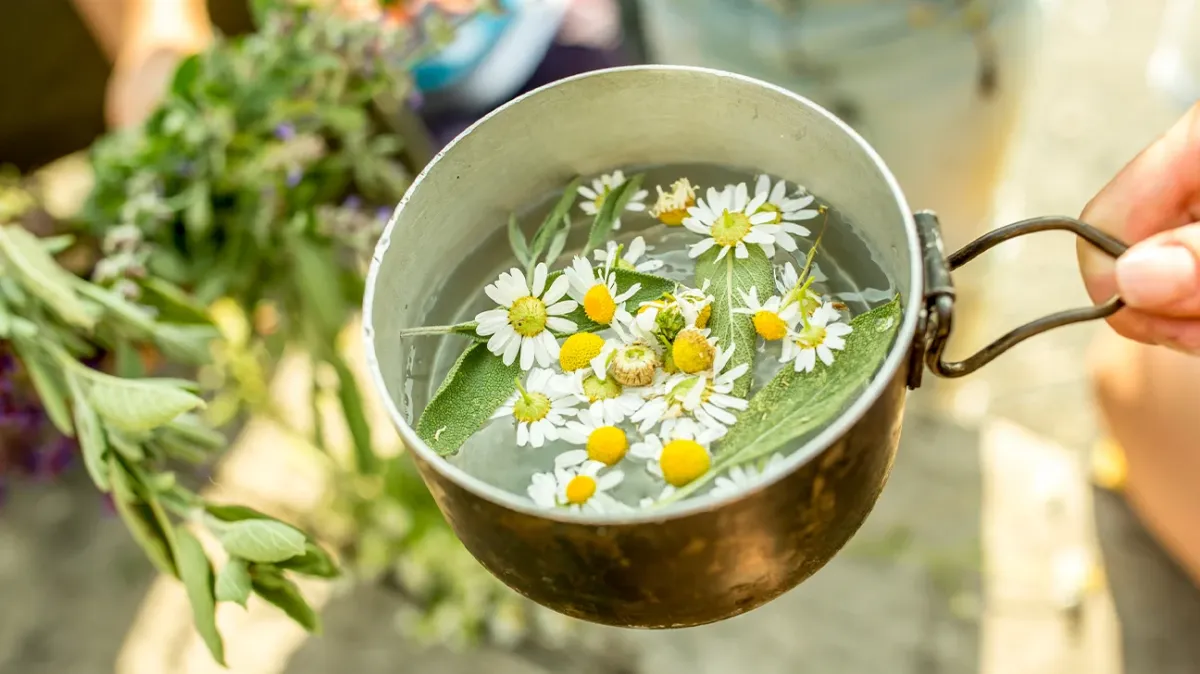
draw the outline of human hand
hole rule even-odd
[[[1107,320],[1121,336],[1144,343],[1162,345],[1193,354],[1200,354],[1200,102],[1168,132],[1140,154],[1087,204],[1081,219],[1133,245],[1116,262],[1084,241],[1078,247],[1079,264],[1087,290],[1093,301],[1101,302],[1118,293],[1127,306]]]

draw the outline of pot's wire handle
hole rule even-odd
[[[921,358],[935,375],[947,378],[957,378],[974,372],[1017,344],[1031,337],[1061,326],[1109,317],[1125,306],[1120,297],[1114,296],[1102,304],[1062,311],[1030,322],[1009,332],[963,361],[947,361],[942,357],[951,332],[955,297],[950,273],[992,248],[1006,241],[1032,233],[1057,230],[1070,231],[1112,257],[1119,257],[1129,246],[1114,237],[1078,219],[1062,216],[1038,217],[1014,223],[989,232],[968,244],[948,257],[944,256],[937,216],[928,210],[915,214],[922,243],[926,283],[925,304],[919,335],[925,338],[915,343],[909,385],[914,388],[920,384]]]

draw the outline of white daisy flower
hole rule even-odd
[[[567,417],[575,416],[578,410],[574,408],[578,401],[567,379],[562,375],[557,375],[552,370],[538,368],[531,371],[525,385],[517,384],[518,389],[493,415],[493,419],[511,417],[517,422],[517,446],[530,445],[535,448],[540,447],[547,441],[552,441],[560,438],[560,429],[565,423]]]
[[[644,402],[644,396],[650,392],[648,388],[625,386],[612,377],[599,378],[592,369],[584,368],[568,375],[572,394],[577,402],[587,405],[592,415],[609,425],[616,425],[629,418],[640,409]]]
[[[797,303],[789,303],[783,306],[783,298],[779,296],[773,296],[761,303],[757,295],[757,287],[752,286],[749,293],[740,290],[745,307],[735,308],[734,313],[750,315],[757,334],[766,340],[773,341],[784,339],[794,326],[795,322],[799,319],[800,308]]]
[[[714,297],[706,292],[710,281],[705,280],[704,285],[700,290],[679,286],[675,292],[660,299],[643,302],[634,318],[634,325],[631,330],[637,337],[655,344],[659,343],[661,339],[671,343],[680,330],[690,327],[706,330],[711,313]]]
[[[580,185],[577,189],[578,193],[588,200],[580,204],[581,209],[587,214],[592,216],[596,215],[604,203],[605,199],[612,190],[626,182],[626,178],[622,170],[617,170],[612,173],[601,176],[591,181],[591,187]],[[632,195],[626,204],[625,210],[640,212],[646,210],[645,200],[648,195],[648,190],[640,189]],[[619,230],[621,226],[620,218],[616,217],[613,223],[613,230]]]
[[[822,296],[811,286],[816,280],[815,268],[811,269],[802,285],[797,270],[790,261],[779,268],[776,280],[776,285],[784,306],[795,304],[798,306],[798,312],[804,315],[810,315],[823,304]]]
[[[749,198],[746,183],[741,183],[718,191],[710,186],[706,193],[706,199],[699,200],[695,206],[688,209],[689,216],[682,221],[687,229],[707,237],[689,248],[689,257],[696,258],[716,245],[720,250],[717,259],[722,259],[733,249],[735,257],[744,258],[750,256],[746,244],[758,244],[769,259],[774,255],[775,236],[771,228],[776,216],[770,212],[758,212],[765,199],[759,197]]]
[[[563,276],[569,279],[569,296],[583,306],[586,316],[596,323],[612,327],[621,335],[624,325],[632,321],[632,315],[626,310],[624,303],[641,289],[640,283],[634,283],[623,291],[619,291],[616,281],[616,274],[611,270],[615,255],[610,255],[606,266],[594,269],[585,258],[576,256],[569,268],[564,271]]]
[[[656,385],[651,395],[637,412],[629,420],[639,425],[639,431],[646,433],[659,424],[661,433],[669,433],[680,421],[694,420],[722,435],[736,420],[736,416],[729,410],[741,411],[747,408],[748,401],[730,394],[735,381],[749,370],[749,365],[745,362],[731,369],[725,370],[735,350],[736,344],[727,351],[718,347],[712,371],[695,375],[679,374],[663,377]]]
[[[599,462],[587,461],[575,466],[556,466],[554,473],[535,473],[526,492],[536,505],[545,509],[564,508],[577,512],[585,509],[594,512],[607,512],[619,508],[620,504],[606,492],[623,482],[624,474],[620,471],[608,471],[603,476],[599,474],[605,466]]]
[[[813,196],[801,193],[791,197],[786,197],[786,182],[781,179],[772,187],[771,178],[766,175],[760,175],[757,180],[754,198],[761,201],[757,211],[747,211],[753,213],[769,213],[774,218],[766,224],[774,226],[767,229],[773,234],[775,243],[785,250],[791,252],[798,248],[792,236],[807,236],[811,233],[809,229],[796,223],[817,217],[819,210],[806,208],[815,200]]]
[[[818,358],[827,366],[832,365],[834,360],[833,351],[845,349],[845,336],[851,333],[852,327],[846,323],[838,322],[840,314],[835,307],[828,303],[813,312],[799,331],[790,333],[784,341],[780,360],[784,363],[794,361],[794,372],[812,372]]]
[[[784,457],[780,454],[774,454],[761,469],[755,465],[739,466],[732,467],[725,475],[716,477],[710,494],[714,496],[725,496],[740,493],[762,482],[767,475],[783,463]]]
[[[656,186],[657,196],[655,204],[651,207],[649,214],[667,226],[679,226],[687,215],[687,209],[695,205],[696,201],[695,188],[685,176],[674,182],[670,187],[670,191],[664,192],[661,186]]]
[[[669,487],[679,488],[695,480],[709,470],[712,458],[709,447],[719,436],[714,429],[704,427],[689,421],[684,421],[675,425],[671,431],[662,435],[648,434],[642,442],[634,444],[630,450],[631,456],[646,461],[649,472],[665,481]],[[672,490],[663,492],[656,500],[661,500],[672,494]]]
[[[606,421],[601,410],[586,409],[578,415],[578,419],[569,421],[560,432],[560,437],[570,443],[585,446],[585,449],[570,450],[560,455],[556,461],[556,466],[562,467],[578,465],[588,460],[599,462],[607,466],[613,466],[623,459],[629,448],[628,438],[624,430]]]
[[[577,309],[576,301],[562,300],[569,288],[569,280],[561,275],[546,289],[548,272],[545,263],[539,263],[534,269],[532,283],[528,282],[521,269],[513,268],[508,272],[501,273],[497,281],[484,287],[484,292],[502,308],[480,312],[475,318],[478,323],[477,334],[490,337],[486,345],[491,353],[501,356],[505,365],[511,365],[520,354],[520,365],[523,370],[529,370],[535,362],[542,367],[548,367],[559,355],[559,345],[551,330],[561,333],[573,333],[577,328],[576,323],[561,317]]]
[[[646,245],[643,237],[639,236],[631,241],[629,245],[617,259],[614,268],[629,270],[645,273],[650,273],[662,267],[665,263],[660,260],[650,259],[639,261],[649,249]],[[606,262],[619,250],[617,242],[609,241],[605,250],[595,250],[593,254],[595,261]]]

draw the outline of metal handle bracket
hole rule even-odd
[[[1012,330],[963,361],[946,361],[943,354],[952,331],[955,296],[951,273],[990,249],[1006,241],[1032,233],[1059,230],[1071,232],[1116,259],[1129,247],[1119,240],[1077,219],[1063,216],[1038,217],[1011,224],[989,232],[945,258],[937,215],[929,211],[922,211],[915,215],[922,248],[926,288],[921,319],[910,358],[909,385],[913,389],[920,385],[924,363],[937,377],[957,378],[974,372],[1017,344],[1031,337],[1061,326],[1109,317],[1125,306],[1117,295],[1098,305],[1061,311],[1030,322]]]

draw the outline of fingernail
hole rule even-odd
[[[1134,248],[1117,260],[1116,269],[1117,284],[1121,297],[1130,307],[1145,309],[1160,309],[1198,291],[1197,262],[1189,250],[1179,246],[1150,246],[1145,248]]]

